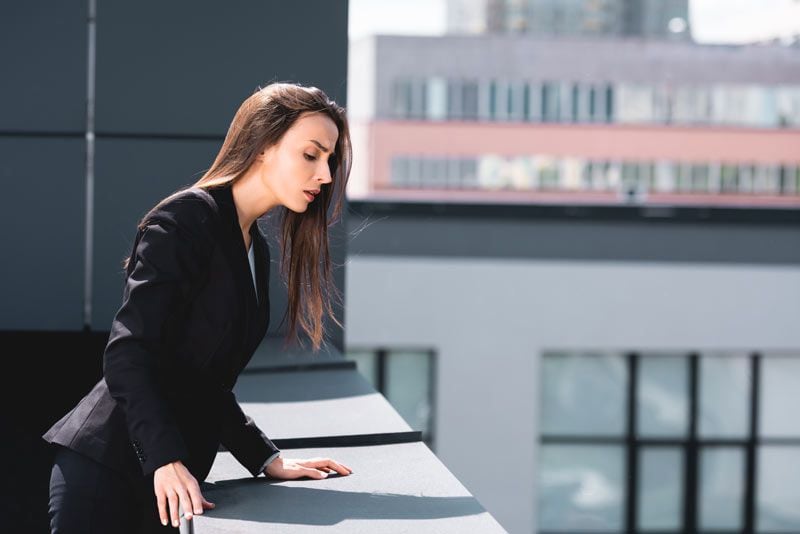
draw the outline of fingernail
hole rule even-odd
[[[163,520],[161,521],[163,526],[166,526],[167,524],[167,520]]]
[[[179,525],[179,521],[175,520],[174,522],[173,520],[173,525],[174,527],[178,527]]]

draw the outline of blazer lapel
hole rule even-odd
[[[267,243],[256,222],[251,225],[250,234],[254,252],[256,280],[255,289],[253,285],[253,279],[248,256],[238,219],[230,185],[218,188],[214,188],[209,190],[215,197],[219,206],[223,226],[222,231],[224,239],[222,245],[234,276],[237,289],[237,298],[241,311],[240,338],[241,360],[234,363],[237,373],[246,363],[266,332],[269,319],[269,267],[270,255]]]
[[[242,339],[247,339],[250,320],[256,308],[255,296],[247,251],[245,246],[232,195],[232,190],[230,186],[214,188],[209,191],[214,195],[220,208],[222,241],[221,246],[230,266],[237,290],[235,297],[238,303],[241,312],[243,332]]]

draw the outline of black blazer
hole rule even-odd
[[[206,191],[191,187],[152,211],[146,218],[145,225],[137,232],[126,274],[121,306],[113,319],[109,339],[103,355],[103,377],[80,402],[42,436],[46,441],[68,447],[112,468],[141,477],[170,462],[180,459],[200,482],[206,478],[221,443],[254,477],[277,448],[239,407],[232,390],[238,376],[265,335],[269,319],[269,248],[256,223],[250,229],[257,269],[255,289],[230,185]]]

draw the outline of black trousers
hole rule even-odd
[[[178,529],[160,524],[152,482],[152,477],[135,480],[65,447],[57,446],[50,478],[49,513],[51,534],[84,534],[115,533],[124,534],[177,533]]]

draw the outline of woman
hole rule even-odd
[[[199,484],[207,476],[221,443],[252,474],[284,479],[304,477],[325,478],[328,473],[351,474],[350,468],[329,458],[287,459],[240,408],[231,389],[266,332],[269,319],[269,249],[255,221],[270,210],[281,206],[282,273],[288,286],[289,339],[298,339],[298,325],[319,350],[324,336],[323,321],[326,315],[336,322],[329,297],[339,295],[332,284],[327,234],[329,206],[334,201],[333,220],[339,216],[351,162],[351,149],[346,112],[317,88],[279,82],[262,88],[241,103],[212,167],[194,185],[162,199],[140,222],[130,257],[124,263],[126,275],[121,307],[115,315],[103,357],[103,379],[42,437],[57,447],[50,484],[51,533],[130,532],[177,528],[180,509],[187,520],[214,506],[202,496]]]

